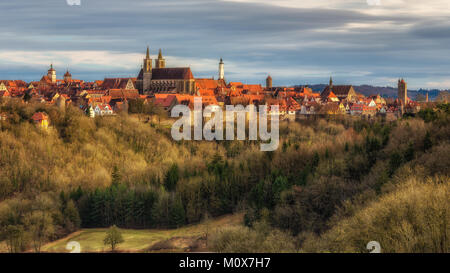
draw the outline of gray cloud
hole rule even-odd
[[[263,82],[266,72],[276,75],[275,84],[294,84],[324,82],[332,73],[345,82],[392,84],[385,80],[401,76],[409,78],[413,86],[419,86],[425,81],[442,82],[450,76],[450,58],[448,54],[449,46],[447,42],[450,33],[449,18],[441,15],[431,18],[414,14],[392,12],[381,15],[371,15],[360,9],[292,8],[253,3],[242,3],[205,0],[188,1],[184,0],[149,1],[137,0],[83,0],[80,7],[69,7],[64,0],[17,0],[0,3],[0,33],[1,37],[0,52],[27,51],[39,52],[64,51],[98,51],[117,52],[125,54],[143,53],[148,43],[155,55],[157,48],[163,48],[165,54],[181,58],[212,60],[222,57],[232,65],[232,71],[227,70],[229,80],[238,80],[250,82]],[[10,62],[4,66],[0,60],[0,78],[24,77],[35,80],[44,72],[42,66],[37,67],[18,62]],[[88,73],[83,71],[82,66],[68,64],[81,77],[90,80],[100,78],[106,75],[132,75],[136,72],[129,68],[99,66]],[[216,76],[215,67],[208,71],[193,71],[198,76]],[[318,73],[305,73],[310,68]],[[140,66],[139,61],[135,64],[137,71]],[[246,74],[245,80],[239,77]]]

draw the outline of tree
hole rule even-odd
[[[274,203],[278,203],[280,200],[281,193],[289,188],[289,184],[287,178],[283,176],[280,176],[276,178],[272,185],[272,192],[274,200]]]
[[[161,118],[167,118],[168,114],[167,116],[167,111],[162,108],[163,107],[155,106],[153,109],[153,113],[157,115],[158,117],[158,124],[160,127],[161,123]]]
[[[403,162],[403,158],[400,153],[399,153],[396,151],[391,154],[389,162],[389,175],[392,176],[397,169],[401,166]]]
[[[429,131],[428,131],[425,136],[423,145],[424,147],[424,151],[425,151],[431,148],[433,144],[431,139],[431,135]]]
[[[80,215],[79,214],[78,210],[75,205],[75,204],[72,200],[68,200],[67,204],[62,213],[63,213],[64,219],[64,225],[67,231],[72,232],[76,230],[80,227],[81,223]]]
[[[113,168],[113,170],[111,174],[112,181],[112,185],[114,186],[118,186],[116,185],[120,184],[122,177],[118,167],[115,165]]]
[[[204,229],[205,236],[206,246],[208,246],[208,239],[210,231],[210,216],[208,212],[206,210],[203,216],[203,223],[205,230]]]
[[[124,241],[121,231],[114,225],[110,227],[106,234],[106,236],[104,239],[104,243],[105,245],[109,245],[111,247],[111,251],[113,251],[115,250],[117,245],[123,243]]]
[[[177,164],[173,164],[170,168],[166,175],[164,183],[167,190],[168,191],[174,191],[176,187],[176,185],[179,179],[179,173],[178,166]]]
[[[35,252],[39,253],[43,244],[49,241],[49,240],[55,232],[55,229],[52,218],[50,214],[43,212],[39,211],[34,213],[26,215],[25,221],[27,224],[33,246]]]
[[[185,212],[184,207],[180,198],[176,198],[173,201],[169,210],[169,223],[171,227],[177,228],[184,225],[186,220]]]
[[[2,235],[4,235],[1,237],[4,237],[10,253],[19,253],[25,251],[28,243],[27,233],[26,235],[23,225],[8,225],[5,229]]]
[[[450,100],[450,92],[446,91],[441,91],[440,93],[439,91],[438,97],[437,95],[436,101],[446,103]]]

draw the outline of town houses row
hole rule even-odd
[[[278,105],[278,112],[270,114],[278,114],[283,118],[303,118],[314,115],[335,115],[342,114],[372,117],[379,115],[394,119],[407,112],[418,112],[423,104],[410,100],[407,95],[407,83],[402,79],[398,81],[398,99],[389,99],[376,95],[367,97],[356,92],[352,85],[335,85],[332,79],[322,92],[315,92],[307,86],[297,87],[273,87],[271,75],[266,78],[266,87],[259,84],[246,84],[239,82],[227,82],[225,78],[224,63],[221,58],[219,65],[219,71],[217,79],[211,78],[195,78],[189,67],[175,68],[166,68],[166,62],[160,50],[154,66],[148,49],[142,68],[136,78],[111,78],[90,82],[74,79],[68,69],[62,79],[57,79],[56,72],[52,64],[40,81],[26,82],[19,80],[0,80],[0,98],[4,99],[13,98],[19,98],[27,102],[34,101],[64,107],[68,105],[73,105],[82,109],[91,117],[109,115],[122,111],[128,111],[128,105],[131,100],[142,100],[169,111],[176,105],[183,104],[193,107],[194,97],[201,97],[203,106],[214,105],[221,107],[228,105],[267,105],[270,111],[272,105]]]

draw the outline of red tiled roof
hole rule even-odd
[[[322,93],[322,97],[328,97],[328,96],[332,91],[337,97],[342,96],[347,96],[350,91],[351,91],[352,87],[352,85],[337,85],[335,86],[333,85],[330,90],[330,86],[327,86]]]
[[[51,83],[52,83],[51,79],[47,76],[43,76],[40,81],[40,82]]]
[[[102,84],[102,88],[105,89],[125,89],[127,86],[129,80],[132,80],[133,82],[133,78],[105,78]]]
[[[112,99],[136,99],[140,97],[138,90],[134,89],[130,90],[122,89],[111,89],[106,92],[106,95],[111,96]]]
[[[48,119],[48,115],[46,113],[40,112],[36,112],[32,117],[31,119],[37,122],[44,120],[47,120]]]
[[[224,87],[226,87],[225,81],[223,80],[205,79],[196,79],[195,83],[197,88],[202,89],[214,89]]]
[[[5,91],[0,91],[0,97],[10,97],[11,95],[7,90]]]
[[[194,79],[194,77],[190,68],[154,68],[156,69],[152,69],[152,80],[187,80]]]
[[[101,110],[103,111],[108,110],[112,110],[111,106],[109,104],[105,103],[102,103],[97,105],[100,109]]]
[[[200,96],[213,96],[215,95],[214,90],[208,89],[198,89],[197,91]]]
[[[176,95],[169,94],[165,97],[161,96],[158,98],[155,97],[154,104],[165,108],[169,107],[175,102],[177,98]]]
[[[263,89],[261,85],[259,84],[257,85],[244,85],[244,90],[248,90],[249,92],[250,93],[255,94],[264,92],[263,91]]]

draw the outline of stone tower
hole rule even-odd
[[[165,59],[163,58],[161,49],[159,49],[158,59],[156,61],[156,68],[165,68]]]
[[[151,83],[152,77],[152,59],[150,58],[149,47],[147,47],[146,58],[144,59],[143,70],[142,88],[143,92],[145,92],[149,91]]]
[[[429,100],[429,92],[427,92],[426,95],[426,101],[428,104]]]
[[[224,63],[222,58],[220,59],[219,68],[219,80],[224,80]]]
[[[64,80],[66,83],[71,81],[72,77],[72,76],[68,69],[67,69],[66,73],[64,75]]]
[[[407,91],[407,84],[404,79],[400,79],[398,82],[398,98],[401,103],[401,104],[404,108],[408,102]]]
[[[273,85],[272,84],[272,77],[269,75],[266,79],[266,87],[267,89],[271,89]]]
[[[47,75],[49,79],[50,79],[52,83],[56,83],[56,70],[54,69],[52,63],[51,66],[49,70],[48,69],[48,73]]]

